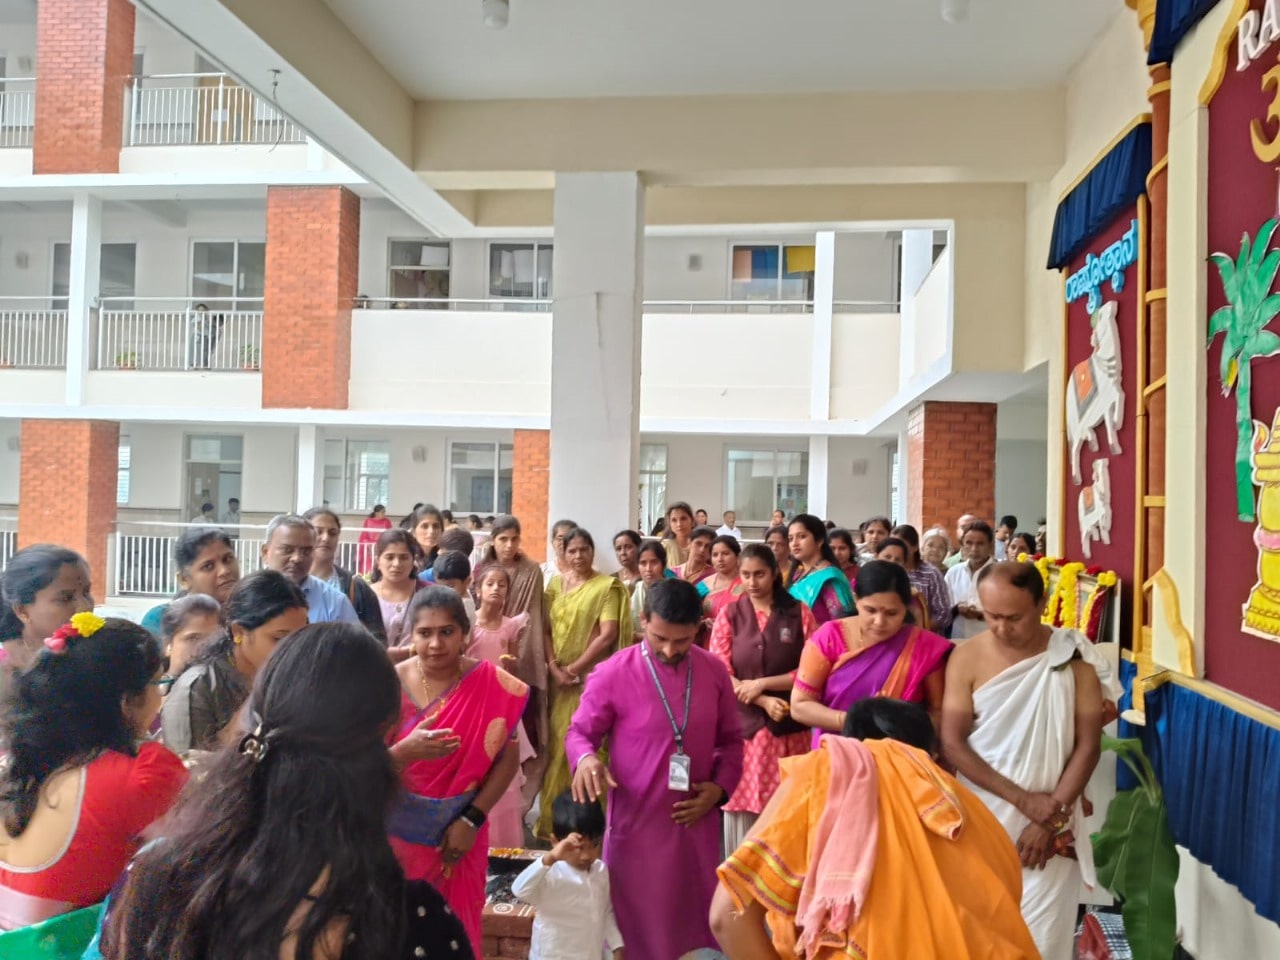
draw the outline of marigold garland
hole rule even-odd
[[[1118,583],[1118,575],[1113,571],[1103,571],[1097,574],[1097,583],[1086,604],[1081,616],[1081,629],[1089,639],[1096,642],[1098,638],[1098,629],[1105,603],[1099,602],[1099,597],[1108,597],[1111,591]]]
[[[1056,562],[1048,557],[1041,557],[1035,561],[1035,565],[1044,580],[1046,593],[1049,597],[1045,612],[1042,618],[1042,622],[1049,625],[1056,625],[1059,604],[1060,600],[1059,591],[1053,588],[1050,577],[1050,569]]]
[[[1076,588],[1079,575],[1085,568],[1085,564],[1078,562],[1072,562],[1062,567],[1059,577],[1057,592],[1060,596],[1060,608],[1061,612],[1060,625],[1070,629],[1078,628],[1079,603]]]

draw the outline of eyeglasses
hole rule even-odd
[[[158,687],[160,692],[163,696],[168,694],[176,678],[169,676],[164,676],[155,680],[149,681],[149,685],[153,685]]]

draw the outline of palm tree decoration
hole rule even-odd
[[[1237,446],[1235,468],[1238,518],[1249,523],[1256,519],[1250,461],[1253,422],[1251,402],[1251,362],[1280,353],[1280,336],[1266,328],[1280,312],[1280,293],[1272,293],[1271,289],[1280,265],[1280,250],[1269,249],[1279,221],[1273,217],[1261,227],[1254,241],[1244,233],[1238,258],[1234,261],[1225,253],[1213,253],[1210,258],[1219,271],[1227,302],[1209,317],[1208,340],[1210,346],[1218,333],[1224,336],[1220,369],[1223,397],[1235,391],[1236,405]]]

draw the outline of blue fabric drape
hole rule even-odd
[[[777,247],[764,247],[752,249],[752,279],[769,279],[778,277],[779,259],[779,252]]]
[[[1133,686],[1137,677],[1137,666],[1134,662],[1121,658],[1119,664],[1119,677],[1123,692],[1118,702],[1118,710],[1122,714],[1133,707]],[[1137,779],[1125,764],[1117,762],[1116,767],[1118,791],[1135,788],[1139,785]],[[1142,738],[1142,728],[1136,727],[1124,720],[1122,716],[1118,723],[1117,737],[1123,738]]]
[[[1067,266],[1096,236],[1110,225],[1118,214],[1146,192],[1146,180],[1152,165],[1152,141],[1150,122],[1139,124],[1116,145],[1059,204],[1056,212],[1048,261],[1048,269],[1060,269]]]
[[[1145,695],[1147,726],[1141,738],[1163,786],[1174,839],[1251,900],[1260,915],[1280,923],[1280,821],[1275,802],[1280,793],[1280,731],[1251,719],[1215,701],[1170,682]]]
[[[1217,4],[1219,0],[1158,0],[1152,39],[1149,50],[1149,65],[1172,62],[1178,45],[1186,34]]]

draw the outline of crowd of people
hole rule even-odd
[[[717,531],[685,503],[673,503],[657,536],[625,529],[610,542],[618,572],[606,573],[593,534],[567,519],[553,524],[546,564],[526,555],[517,517],[473,518],[468,530],[428,503],[394,525],[379,507],[361,532],[355,570],[336,564],[342,519],[326,506],[268,524],[259,571],[242,576],[231,536],[218,527],[191,527],[173,550],[179,593],[136,623],[94,615],[88,564],[72,550],[44,544],[16,552],[0,580],[0,737],[7,759],[0,780],[0,942],[65,923],[97,930],[85,956],[115,959],[480,957],[490,848],[535,848],[513,892],[536,907],[533,958],[674,960],[712,950],[729,957],[1071,957],[1079,875],[1091,875],[1087,846],[1073,841],[1108,710],[1118,695],[1109,669],[1081,634],[1041,624],[1046,587],[1014,518],[960,517],[955,538],[876,517],[853,529],[780,510],[760,540],[746,543],[732,510]]]

